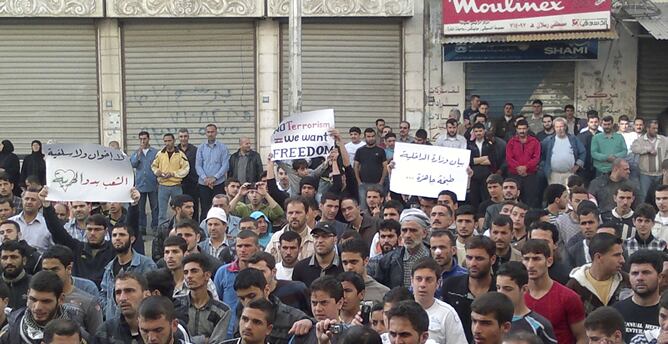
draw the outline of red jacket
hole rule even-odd
[[[511,174],[518,174],[516,168],[519,166],[527,166],[527,174],[535,174],[537,171],[541,155],[541,146],[539,141],[535,137],[528,135],[525,143],[523,144],[517,136],[512,137],[508,142],[506,148],[506,157],[508,168],[508,172]]]

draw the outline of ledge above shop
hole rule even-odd
[[[116,18],[134,18],[138,17],[155,18],[196,18],[219,17],[244,18],[263,17],[265,12],[264,8],[265,0],[106,0],[106,9],[107,17]]]
[[[414,0],[353,0],[343,1],[321,0],[302,0],[302,17],[412,17],[414,13]],[[287,17],[289,13],[290,0],[267,0],[268,12],[268,17]]]
[[[104,8],[102,0],[37,0],[27,1],[5,0],[0,0],[0,17],[80,17],[95,18],[104,16]]]

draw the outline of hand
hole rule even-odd
[[[163,175],[165,175],[165,178],[169,178],[174,177],[174,173],[170,172],[167,172]]]
[[[657,344],[668,344],[668,331],[661,331],[660,334],[657,339]]]
[[[467,170],[466,171],[469,178],[473,176],[474,172],[470,167],[471,166],[467,166]]]
[[[328,155],[328,160],[332,163],[338,160],[339,154],[339,152],[337,148],[335,146],[334,149],[331,150],[329,156]]]
[[[579,170],[580,166],[576,164],[577,165],[575,165],[570,169],[571,173],[575,173]]]
[[[262,182],[256,182],[255,185],[259,194],[263,197],[266,197],[268,193],[266,183]]]
[[[653,147],[649,152],[650,155],[656,155],[657,153],[657,152]]]
[[[316,335],[318,344],[326,344],[330,343],[333,336],[333,333],[329,330],[332,325],[338,324],[338,320],[326,319],[316,323]]]
[[[140,196],[141,196],[139,191],[134,187],[132,187],[131,190],[131,194],[132,204],[135,205],[139,202]]]
[[[294,323],[288,333],[293,334],[298,336],[307,334],[309,332],[313,325],[311,321],[312,320],[304,319]]]
[[[38,194],[38,197],[44,207],[49,207],[51,204],[51,202],[47,201],[46,200],[48,196],[48,187],[44,185]]]
[[[267,159],[267,163],[268,165],[272,165],[274,164],[273,159],[273,154],[271,153],[269,154],[268,155]]]
[[[615,156],[611,155],[607,157],[607,161],[613,163],[616,158]]]
[[[352,326],[364,326],[363,324],[363,320],[361,316],[361,311],[358,311],[358,312],[352,320],[351,323]]]
[[[251,186],[251,184],[249,183],[245,183],[240,187],[239,192],[239,194],[242,196],[246,196],[248,193]]]
[[[335,142],[340,143],[341,139],[341,137],[339,131],[336,129],[334,128],[329,131],[331,137],[332,136],[334,138]]]
[[[158,176],[162,178],[163,177],[163,173],[162,171],[158,169],[157,171],[156,169],[155,175]]]
[[[526,166],[518,166],[516,169],[518,174],[521,176],[526,176],[526,172],[527,170]]]
[[[370,210],[370,214],[374,217],[379,217],[381,213],[380,208],[381,207],[375,207],[371,209]]]

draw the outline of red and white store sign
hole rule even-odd
[[[611,14],[611,0],[443,0],[443,22],[445,35],[461,35],[484,34],[542,32],[606,30],[610,28]]]

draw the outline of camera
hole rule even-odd
[[[368,301],[362,301],[361,304],[360,311],[363,325],[369,325],[370,321],[370,316],[373,303],[374,302]]]
[[[329,326],[329,331],[333,334],[341,334],[343,331],[343,325],[341,324],[334,324]]]

